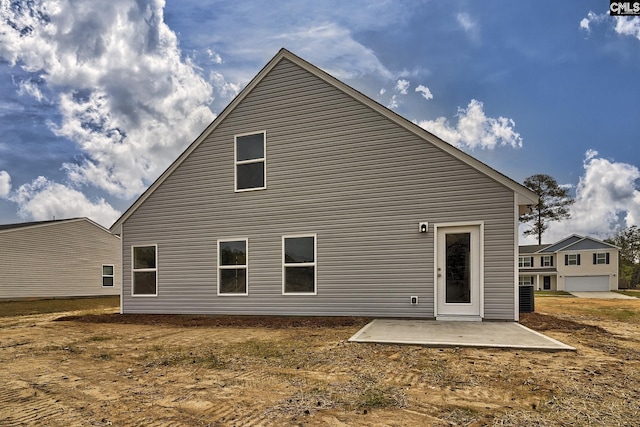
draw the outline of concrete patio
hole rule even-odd
[[[364,327],[349,339],[350,342],[369,343],[402,344],[420,345],[430,347],[467,347],[490,348],[507,348],[527,350],[554,351],[575,351],[575,348],[541,334],[515,322],[479,322],[445,321],[407,319],[375,319]]]

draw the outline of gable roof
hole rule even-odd
[[[536,253],[548,247],[550,245],[523,245],[519,246],[519,253],[522,254],[531,254]]]
[[[542,254],[547,253],[556,253],[562,251],[573,251],[596,250],[601,249],[605,250],[610,249],[620,249],[619,247],[591,237],[574,234],[550,245],[536,245],[520,246],[519,249],[520,253],[538,253]],[[535,247],[539,248],[538,250],[532,251]]]
[[[80,217],[78,218],[74,218],[54,220],[37,221],[20,223],[6,224],[0,224],[0,234],[30,228],[36,228],[49,226],[53,226],[64,223],[82,222],[86,222],[94,226],[107,233],[112,234],[109,230],[89,219],[85,217]]]
[[[138,208],[185,160],[225,119],[269,73],[275,66],[283,60],[288,60],[358,101],[364,104],[388,119],[418,136],[493,179],[514,192],[517,198],[518,205],[532,205],[538,203],[538,196],[527,188],[429,132],[380,104],[372,99],[283,48],[279,51],[223,111],[213,121],[196,139],[134,203],[123,214],[111,227],[111,232],[117,234],[121,233],[121,226]]]

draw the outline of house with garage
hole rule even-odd
[[[107,229],[86,218],[68,219],[0,225],[0,300],[85,297],[119,295],[121,291],[121,245],[120,238],[112,234]]]
[[[142,313],[402,317],[475,320],[518,320],[518,216],[538,198],[528,189],[407,120],[283,48],[211,124],[114,224],[110,231],[121,236],[123,265],[121,313]]]
[[[618,266],[619,248],[610,244],[591,237],[587,237],[574,234],[551,245],[536,245],[520,246],[518,262],[520,272],[519,277],[519,285],[533,285],[536,290],[583,291],[609,291],[618,289]]]

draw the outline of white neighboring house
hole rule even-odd
[[[551,245],[531,245],[519,247],[519,285],[534,285],[536,290],[580,291],[609,291],[618,289],[618,270],[619,248],[610,244],[591,237],[587,237],[574,234]]]
[[[58,298],[119,295],[121,288],[121,249],[120,238],[111,234],[108,230],[86,218],[69,219],[0,225],[0,299]]]

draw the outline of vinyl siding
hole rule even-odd
[[[123,224],[123,312],[239,314],[350,315],[430,318],[434,316],[433,293],[433,224],[463,221],[485,221],[485,318],[490,319],[514,319],[514,192],[403,128],[286,59],[280,62]],[[282,295],[282,235],[317,234],[317,296]],[[234,135],[266,130],[267,190],[234,193]],[[216,241],[229,238],[249,238],[249,296],[217,297]],[[131,245],[158,244],[158,297],[131,297]],[[429,221],[429,233],[418,233],[418,222]],[[411,295],[419,296],[419,305],[409,303]]]
[[[70,221],[0,232],[0,299],[68,297],[113,295],[119,295],[121,286],[121,243],[119,238],[85,220]],[[114,287],[102,287],[102,264],[114,265]]]

